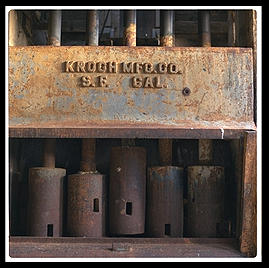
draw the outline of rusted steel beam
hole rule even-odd
[[[49,14],[48,33],[48,45],[56,46],[60,46],[61,44],[61,33],[62,15],[62,11],[60,10],[51,10]]]
[[[97,46],[99,42],[99,15],[98,10],[89,10],[88,12],[87,10],[86,25],[86,45],[93,46]]]
[[[234,125],[233,128],[225,128],[221,129],[217,128],[195,128],[195,126],[190,128],[190,124],[184,125],[180,127],[171,126],[169,127],[163,125],[157,124],[143,126],[135,124],[126,124],[123,128],[122,124],[118,124],[115,122],[107,123],[105,127],[99,124],[86,127],[83,127],[75,123],[59,128],[53,128],[35,125],[31,127],[9,127],[9,137],[14,138],[131,138],[129,139],[138,138],[152,138],[161,139],[165,138],[174,139],[195,139],[199,138],[206,139],[237,139],[241,138],[246,130],[254,130],[256,129],[254,125],[247,128],[243,125]]]
[[[148,169],[147,186],[147,228],[146,232],[148,237],[164,237],[168,236],[173,237],[183,237],[183,168],[168,166],[162,167],[153,167]]]
[[[109,229],[111,235],[125,235],[142,234],[145,230],[145,213],[146,191],[146,150],[142,147],[125,147],[113,147],[111,151],[110,164],[109,200]]]
[[[129,46],[136,46],[136,10],[125,10],[124,13],[124,26],[125,24],[124,33],[124,45]]]
[[[242,176],[241,203],[241,229],[239,238],[240,242],[240,251],[246,254],[250,257],[255,257],[257,253],[257,131],[246,131],[244,138],[243,163]]]
[[[79,126],[89,128],[97,123],[104,128],[112,123],[117,124],[138,126],[157,124],[173,128],[184,127],[199,129],[227,129],[238,128],[251,129],[255,126],[253,120],[253,88],[252,65],[252,50],[247,48],[210,48],[158,47],[126,47],[93,46],[71,47],[31,46],[27,47],[9,47],[9,127],[28,127],[75,128]],[[182,92],[185,87],[190,88],[190,94],[186,96]]]

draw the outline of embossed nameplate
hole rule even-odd
[[[42,46],[30,46],[26,47],[9,47],[9,83],[9,126],[36,127],[53,127],[58,128],[67,127],[90,126],[95,123],[103,126],[117,124],[132,123],[135,128],[143,124],[156,124],[194,128],[214,128],[223,127],[248,129],[253,127],[253,83],[252,50],[247,48],[198,48],[132,47],[120,46],[116,47],[106,46],[91,47],[87,46],[58,47]]]

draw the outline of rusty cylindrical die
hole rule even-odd
[[[63,185],[63,180],[66,174],[66,170],[61,168],[35,167],[29,169],[29,177],[28,184],[29,190],[28,195],[29,199],[28,202],[28,234],[31,236],[51,236],[58,237],[62,235],[62,219]]]
[[[111,151],[110,170],[109,195],[109,226],[111,235],[128,235],[145,233],[145,209],[146,187],[146,150],[142,147],[128,147],[123,146],[121,147],[113,147]]]
[[[219,236],[218,229],[219,225],[224,221],[224,186],[225,182],[224,171],[224,167],[218,166],[188,166],[188,198],[187,221],[187,235],[193,237],[215,237]]]
[[[83,237],[101,237],[105,235],[105,215],[106,193],[106,185],[105,176],[100,174],[83,173],[79,174],[79,173],[68,176],[68,194],[67,217],[67,227],[68,235],[72,236]]]
[[[163,237],[167,236],[176,237],[182,237],[183,233],[183,168],[172,166],[167,166],[161,167],[152,167],[148,169],[147,186],[147,218],[146,222],[147,230],[147,235],[154,237]]]

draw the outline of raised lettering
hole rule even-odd
[[[85,64],[86,70],[87,72],[91,73],[96,71],[96,66],[95,62],[90,61]]]
[[[162,85],[160,80],[160,76],[156,76],[155,81],[156,82],[155,85],[156,88],[162,88]]]
[[[134,76],[132,79],[132,85],[134,88],[138,88],[142,87],[142,78]]]
[[[135,72],[137,73],[141,72],[139,71],[142,70],[142,63],[138,62],[136,62],[135,65]]]
[[[111,73],[116,73],[117,71],[117,63],[115,62],[108,62],[108,72]]]
[[[123,73],[133,73],[133,69],[134,71],[133,67],[133,63],[131,62],[127,63],[123,62],[122,65],[122,69]]]
[[[74,72],[73,66],[72,66],[74,62],[75,61],[66,61],[65,64],[65,72]]]
[[[152,73],[153,71],[153,64],[151,63],[145,63],[144,66],[144,72],[147,73]]]
[[[90,81],[90,77],[88,76],[82,76],[81,79],[81,83],[82,81],[81,85],[84,87],[86,87],[90,86],[91,82]]]
[[[167,64],[168,63],[162,62],[157,65],[158,71],[160,73],[166,73],[167,71]]]
[[[168,64],[168,72],[172,74],[174,74],[178,73],[178,66],[175,64],[172,63]]]
[[[147,88],[153,88],[154,86],[153,85],[152,78],[151,77],[147,77],[146,76],[145,81],[144,87]]]
[[[106,72],[106,63],[104,62],[98,62],[97,65],[97,71],[102,73],[105,72]]]
[[[76,72],[85,72],[85,63],[82,61],[77,61],[76,68]]]
[[[107,76],[99,76],[99,83],[100,87],[105,87],[107,84]]]

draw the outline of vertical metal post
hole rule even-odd
[[[55,168],[55,152],[56,140],[57,139],[53,138],[48,139],[48,138],[44,140],[43,157],[43,166],[46,167]]]
[[[124,22],[125,26],[124,33],[124,45],[129,46],[136,46],[136,10],[125,10],[124,13]]]
[[[161,10],[160,13],[160,24],[161,46],[166,46],[171,47],[175,45],[174,28],[174,11],[172,10]]]
[[[86,45],[93,46],[98,46],[99,40],[99,17],[98,10],[90,10],[87,12],[86,23]]]
[[[50,14],[48,26],[48,45],[56,46],[60,46],[61,44],[61,27],[62,15],[62,11],[60,10],[54,10],[50,11]]]
[[[201,45],[204,47],[210,47],[211,45],[211,36],[210,17],[210,12],[206,10],[201,10],[203,11],[199,11],[198,16],[198,27],[201,38]]]

